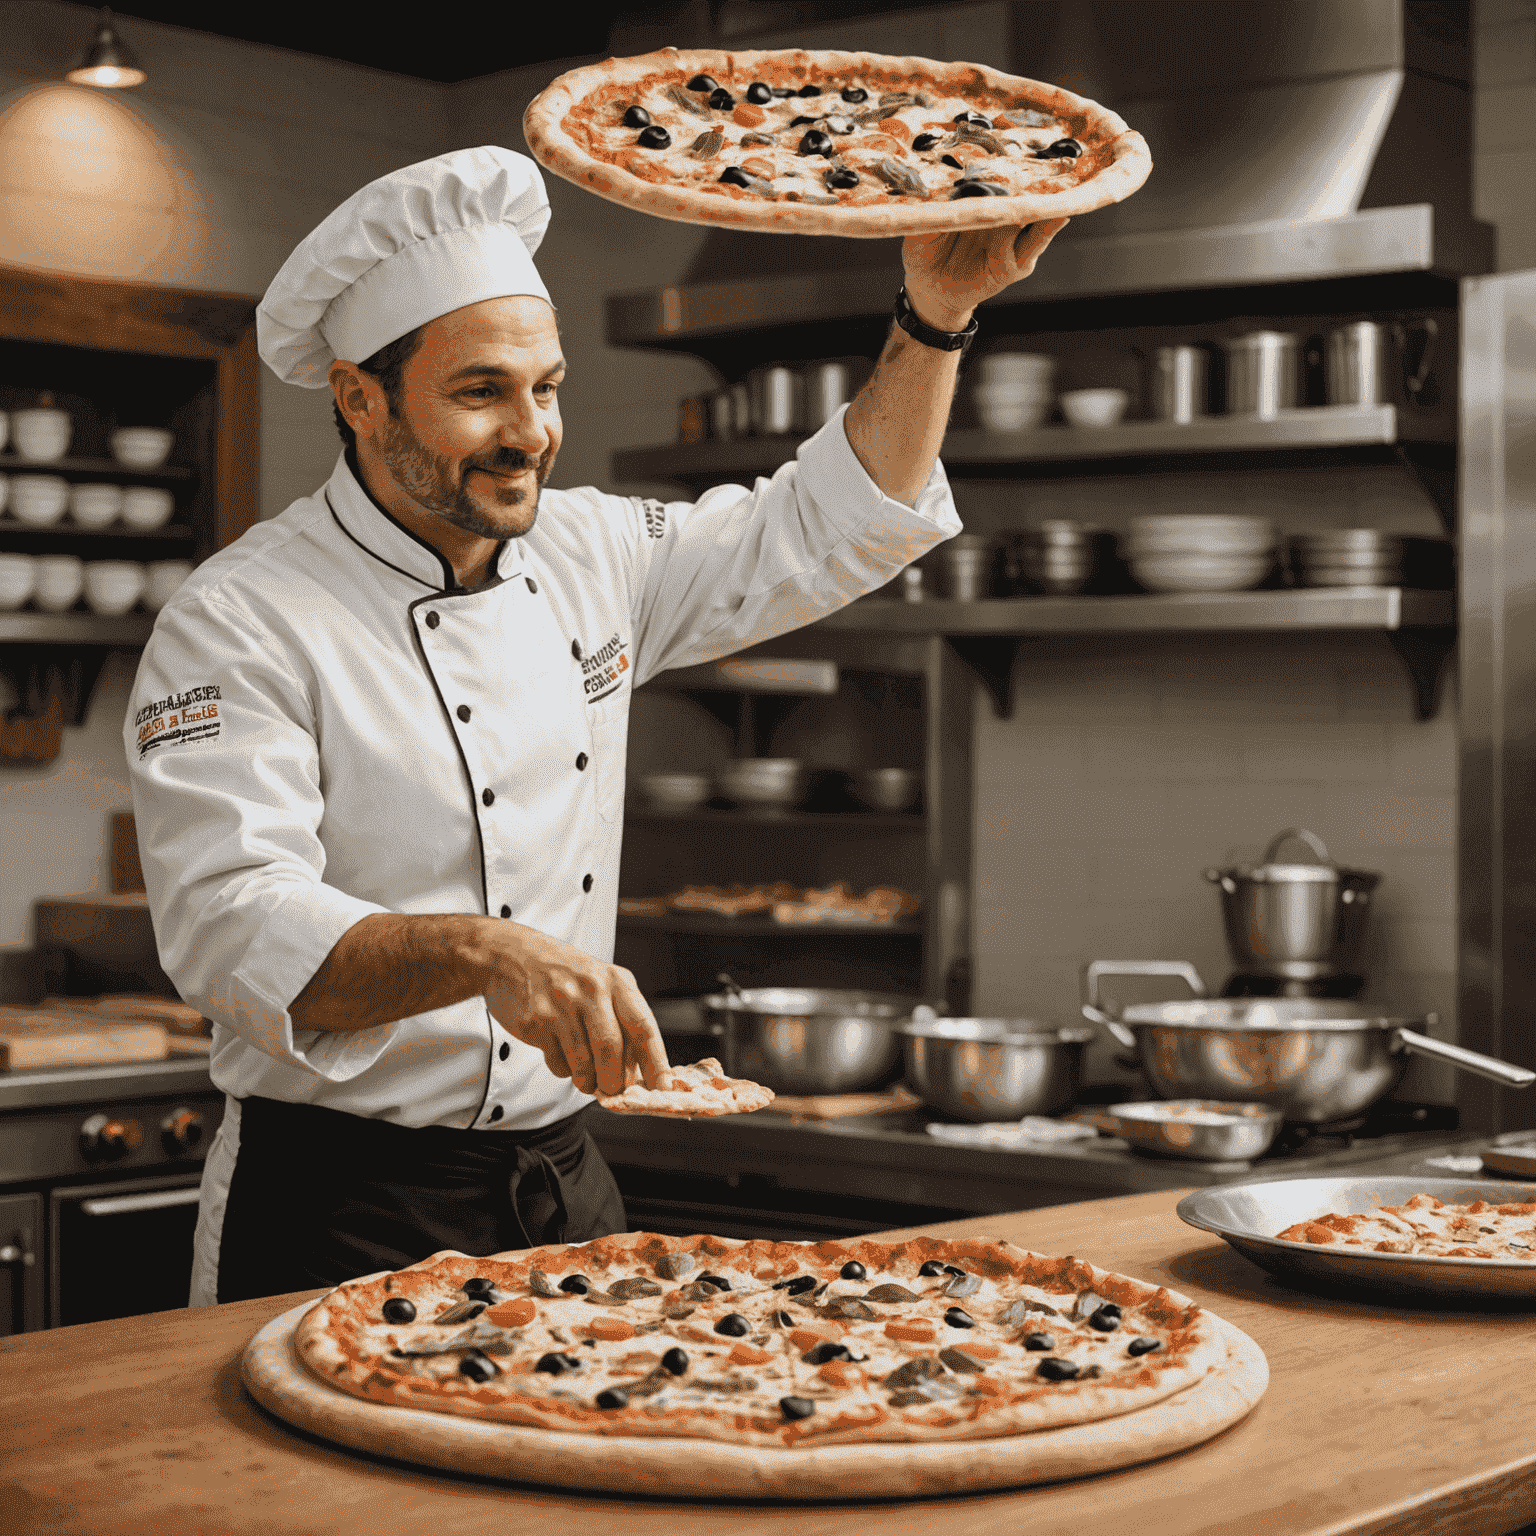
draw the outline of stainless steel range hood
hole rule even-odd
[[[1147,136],[1157,165],[1145,186],[1126,202],[1074,221],[1029,283],[1005,296],[1008,304],[1406,272],[1470,275],[1492,270],[1493,231],[1471,211],[1471,107],[1467,7],[1452,0],[1105,0],[1064,7],[1055,0],[1018,0],[992,9],[1010,34],[995,49],[1019,74],[1060,83],[1111,106]],[[620,343],[675,341],[749,324],[781,325],[883,311],[890,286],[874,276],[897,270],[891,243],[758,237],[712,231],[682,285],[609,299],[609,336]]]

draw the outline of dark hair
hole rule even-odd
[[[419,348],[424,327],[418,327],[380,348],[369,357],[356,365],[360,371],[376,379],[383,388],[391,416],[399,419],[404,366]],[[355,434],[333,401],[333,411],[336,427],[348,451],[355,451],[356,443]]]

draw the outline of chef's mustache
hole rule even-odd
[[[465,460],[465,470],[479,469],[503,472],[514,472],[541,468],[550,457],[549,449],[536,460],[525,451],[502,447],[494,455]]]

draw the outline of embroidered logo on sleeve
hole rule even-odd
[[[653,499],[646,499],[641,502],[641,508],[644,518],[646,535],[653,540],[661,540],[666,533],[667,516],[665,504]]]
[[[168,745],[210,740],[219,735],[221,724],[219,705],[221,694],[219,685],[208,684],[193,688],[145,705],[135,716],[140,761],[153,749]]]
[[[628,641],[615,634],[603,646],[582,658],[583,684],[587,704],[594,703],[618,690],[631,666],[627,653]]]

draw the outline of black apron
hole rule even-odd
[[[221,1303],[337,1284],[360,1275],[405,1267],[445,1248],[476,1256],[556,1242],[576,1242],[627,1230],[619,1188],[583,1123],[583,1111],[546,1127],[522,1132],[407,1127],[321,1107],[250,1097],[241,1102],[239,1149],[221,1232],[216,1299]]]

